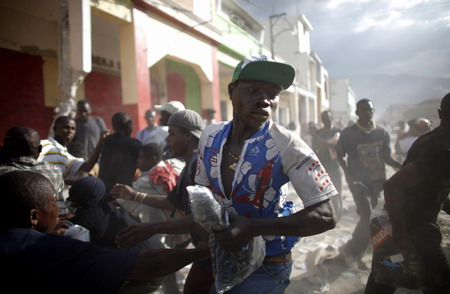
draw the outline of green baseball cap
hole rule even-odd
[[[265,55],[258,55],[256,56],[250,56],[243,59],[235,68],[232,79],[232,83],[238,80],[244,79],[261,81],[273,83],[278,85],[285,89],[289,88],[292,84],[295,77],[295,70],[291,65],[284,63],[276,62],[267,56]]]

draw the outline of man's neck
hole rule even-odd
[[[246,129],[245,124],[241,126],[237,120],[233,120],[233,124],[232,127],[231,132],[228,138],[229,138],[230,143],[234,145],[243,146],[244,142],[248,139],[250,138],[256,133],[263,127],[265,123],[261,125],[259,129],[253,129],[247,128]]]
[[[61,140],[57,138],[54,138],[55,140],[56,141],[61,145],[64,147],[67,147],[68,146],[70,142],[66,142]]]
[[[373,125],[373,121],[372,120],[366,121],[365,121],[358,120],[358,122],[361,126],[366,127],[371,127],[369,126]]]
[[[442,120],[441,121],[441,122],[439,126],[441,128],[445,130],[450,132],[450,121]]]
[[[358,128],[364,131],[371,131],[375,130],[376,126],[372,119],[371,120],[367,122],[363,122],[359,120],[358,120],[356,124]]]
[[[331,125],[327,125],[329,126],[324,126],[324,130],[330,131],[331,130],[333,126]]]
[[[197,149],[195,146],[191,146],[191,144],[188,148],[188,151],[182,156],[186,164],[187,165],[190,161],[192,158],[192,157]]]

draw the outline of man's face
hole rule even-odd
[[[360,103],[356,110],[356,113],[359,118],[359,121],[364,122],[362,123],[367,122],[365,123],[372,121],[375,110],[372,102],[368,101],[369,102],[364,102]]]
[[[87,121],[92,111],[90,105],[87,103],[85,103],[78,106],[77,107],[77,118],[83,121]]]
[[[185,155],[187,151],[188,143],[187,143],[189,139],[190,134],[182,129],[178,127],[174,126],[169,126],[168,136],[166,138],[167,145],[171,153],[174,157],[181,157]]]
[[[264,82],[253,80],[240,80],[236,82],[238,83],[230,84],[228,89],[230,98],[232,101],[234,118],[243,123],[251,129],[258,129],[267,121],[272,117],[272,113],[277,109],[279,101],[279,95],[282,90],[280,86],[272,83]]]
[[[169,120],[171,116],[171,113],[170,113],[166,111],[161,111],[160,116],[161,116],[160,119],[160,125],[163,126],[167,126]]]
[[[66,146],[71,142],[75,134],[76,130],[76,124],[74,120],[72,119],[67,118],[62,120],[54,126],[54,137],[61,145]]]
[[[153,127],[155,124],[155,113],[151,111],[147,111],[145,114],[145,119],[147,123],[147,124],[149,127]]]
[[[331,125],[332,119],[331,113],[328,111],[324,112],[323,112],[321,116],[322,121],[323,125],[329,127]]]
[[[146,171],[150,170],[154,165],[155,167],[155,163],[153,159],[154,158],[152,158],[143,152],[141,150],[137,159],[137,168],[142,171]]]

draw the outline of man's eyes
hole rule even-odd
[[[280,95],[280,93],[279,91],[269,92],[264,91],[266,94],[270,99],[274,99]],[[247,89],[248,93],[252,94],[256,94],[263,91],[263,90],[260,89],[256,87],[248,87]]]

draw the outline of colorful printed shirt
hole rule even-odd
[[[227,197],[224,192],[220,168],[224,145],[234,122],[211,124],[203,133],[199,143],[199,159],[197,167],[196,183],[209,187],[221,205],[229,211],[250,218],[273,218],[286,216],[296,211],[291,202],[286,202],[288,184],[290,181],[302,202],[305,208],[325,200],[336,194],[336,189],[315,154],[307,144],[289,131],[273,122],[269,121],[250,138],[246,140],[235,171],[231,197]],[[266,255],[270,256],[290,251],[297,241],[299,237],[271,236],[263,236],[266,240]]]

